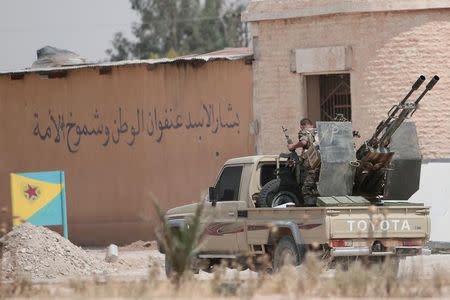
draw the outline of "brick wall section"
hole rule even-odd
[[[413,119],[418,127],[419,141],[424,158],[431,159],[450,158],[450,9],[335,15],[281,20],[253,22],[252,28],[255,39],[254,88],[253,106],[255,118],[259,121],[260,131],[257,137],[257,149],[259,153],[277,153],[285,150],[285,143],[281,130],[281,125],[288,126],[291,134],[295,138],[298,125],[298,120],[306,114],[305,80],[304,76],[290,72],[290,51],[297,48],[306,48],[330,46],[351,46],[353,50],[351,77],[352,109],[353,127],[362,134],[361,142],[367,138],[392,105],[400,101],[420,74],[424,74],[428,81],[436,73],[442,78],[435,87],[424,99]]]

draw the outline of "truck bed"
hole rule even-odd
[[[334,239],[350,239],[354,240],[363,239],[369,240],[402,239],[428,239],[430,232],[429,208],[420,205],[370,206],[364,206],[344,207],[340,206],[328,207],[256,208],[247,210],[248,215],[246,222],[248,228],[263,228],[260,226],[274,222],[292,222],[297,224],[305,244],[317,243],[321,244],[328,243]],[[262,230],[248,230],[248,242],[252,243],[261,239]]]

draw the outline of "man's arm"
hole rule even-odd
[[[303,150],[304,146],[305,147],[307,143],[307,141],[303,140],[301,140],[295,144],[293,144],[287,145],[288,149],[291,151],[295,150],[296,149],[301,148]]]

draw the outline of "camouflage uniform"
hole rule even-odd
[[[318,194],[317,189],[316,182],[318,178],[320,168],[318,167],[312,169],[306,157],[305,153],[311,146],[312,148],[315,138],[315,134],[314,136],[315,129],[311,128],[302,129],[298,134],[299,141],[305,141],[306,145],[304,146],[303,151],[301,155],[303,167],[302,175],[303,179],[302,192],[303,196],[314,196]]]

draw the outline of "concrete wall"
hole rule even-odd
[[[251,102],[252,92],[252,66],[241,60],[231,61],[214,61],[200,65],[181,62],[148,66],[143,64],[113,67],[111,74],[99,75],[98,68],[86,68],[69,71],[64,78],[47,79],[36,73],[26,74],[23,79],[13,80],[7,75],[0,76],[0,206],[10,208],[9,174],[13,172],[65,170],[69,229],[69,239],[79,244],[125,243],[141,239],[152,239],[155,222],[152,200],[157,202],[165,209],[199,200],[200,192],[212,184],[223,162],[232,157],[253,154],[254,143],[249,133],[249,123],[252,118]]]
[[[422,164],[420,188],[410,199],[410,201],[423,203],[428,206],[431,206],[431,240],[436,241],[450,241],[450,235],[449,231],[450,225],[450,187],[449,183],[450,169],[450,162],[431,162]]]
[[[362,136],[361,141],[365,140],[391,107],[402,99],[420,74],[425,74],[429,80],[436,73],[442,78],[431,92],[427,95],[413,119],[417,124],[421,149],[425,157],[430,159],[450,157],[450,93],[450,50],[450,8],[437,10],[419,10],[396,12],[337,14],[252,22],[255,58],[254,69],[254,114],[260,125],[260,133],[257,139],[257,148],[259,153],[276,153],[284,149],[284,138],[280,130],[281,125],[286,125],[294,136],[298,129],[298,120],[307,114],[305,76],[290,71],[291,53],[294,49],[338,46],[350,46],[352,51],[351,71],[352,117],[355,130],[359,130]],[[300,1],[296,2],[280,1],[292,3],[306,3],[310,6],[317,2]],[[270,1],[262,1],[262,5],[270,6]]]

